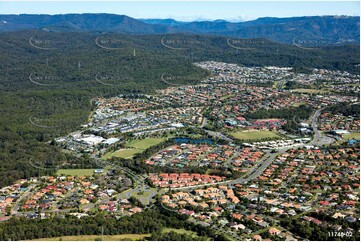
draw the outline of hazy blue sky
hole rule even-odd
[[[74,2],[36,2],[32,1],[14,2],[0,2],[0,14],[19,14],[23,13],[34,14],[54,14],[77,13],[105,13],[124,14],[136,18],[173,18],[178,20],[223,19],[234,21],[249,20],[267,16],[276,17],[304,16],[319,15],[346,15],[359,16],[359,1],[323,1],[319,2],[311,1],[282,1],[278,2],[270,1],[264,1],[248,2],[244,1],[238,2],[223,2],[219,1],[209,2],[155,2],[157,1],[137,2],[103,2],[92,1]]]

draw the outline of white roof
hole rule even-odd
[[[105,139],[99,136],[96,136],[92,135],[92,136],[81,138],[78,140],[84,141],[86,143],[90,145],[96,145],[103,141]]]
[[[170,126],[174,127],[178,127],[181,128],[185,126],[181,123],[173,123],[171,124],[170,125]]]
[[[102,142],[109,145],[110,145],[115,143],[119,141],[121,139],[117,138],[110,138]]]
[[[347,134],[350,133],[346,130],[333,130],[333,132],[340,134]]]

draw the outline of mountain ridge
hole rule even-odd
[[[347,16],[311,16],[282,18],[270,17],[259,18],[255,20],[239,22],[230,22],[225,20],[219,19],[212,21],[200,21],[184,22],[171,19],[137,19],[124,15],[98,13],[96,14],[88,13],[86,14],[66,14],[52,15],[40,14],[0,15],[0,32],[8,32],[22,30],[29,30],[44,29],[55,32],[76,32],[80,31],[97,32],[107,32],[133,34],[162,34],[183,33],[217,35],[238,38],[264,38],[282,43],[292,43],[296,39],[311,44],[324,45],[350,43],[359,43],[360,35],[360,21],[359,17]]]

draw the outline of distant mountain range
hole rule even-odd
[[[360,35],[360,18],[348,16],[322,16],[279,18],[266,17],[244,22],[234,23],[223,20],[209,21],[205,21],[183,22],[172,19],[135,19],[124,15],[106,14],[75,14],[53,15],[34,15],[22,14],[20,15],[0,15],[0,32],[24,30],[41,29],[53,32],[107,32],[133,34],[163,34],[178,33],[201,34],[226,36],[234,38],[264,38],[283,43],[302,43],[302,45],[320,45],[354,43],[359,43]]]

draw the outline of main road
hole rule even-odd
[[[317,144],[319,141],[321,137],[321,135],[317,127],[317,121],[321,113],[322,109],[317,109],[319,110],[316,110],[311,119],[311,126],[313,130],[314,134],[314,137],[312,142],[310,143],[314,144]]]
[[[336,141],[335,140],[335,139],[324,135],[318,130],[317,126],[318,126],[317,122],[319,117],[321,114],[321,113],[325,108],[326,107],[316,110],[315,112],[311,118],[311,126],[313,130],[314,134],[314,137],[311,143],[312,144],[318,146],[326,144],[330,144]]]
[[[284,153],[288,148],[278,149],[275,153],[270,152],[266,152],[265,156],[245,175],[237,179],[207,184],[203,184],[194,186],[175,188],[171,190],[186,190],[198,188],[206,186],[219,185],[223,185],[246,184],[251,181],[255,179],[263,173],[268,167],[279,155]],[[118,198],[128,198],[133,195],[131,194],[143,192],[150,195],[140,196],[141,202],[145,205],[150,204],[153,197],[157,194],[163,194],[166,189],[162,189],[157,192],[148,188],[145,183],[146,176],[142,175],[136,174],[128,168],[122,167],[117,167],[119,168],[133,178],[136,185],[135,187],[122,192],[115,196]],[[319,145],[322,138],[321,134],[317,128],[317,121],[320,115],[323,108],[315,111],[315,112],[310,119],[314,134],[314,138],[310,143],[314,145]],[[91,209],[95,205],[101,204],[111,200],[111,198],[107,198],[97,202],[94,204],[88,204],[83,207],[87,210]],[[213,136],[217,136],[222,139],[233,141],[220,133],[216,132],[209,131]],[[14,215],[18,213],[18,208],[19,204],[16,204],[15,209],[13,209],[12,214]],[[61,210],[57,207],[58,208],[52,210],[57,212],[66,210]],[[25,193],[22,198],[23,198],[30,194]],[[301,147],[304,145],[302,144],[297,147]]]
[[[209,135],[216,138],[224,140],[228,142],[233,142],[233,140],[220,132],[211,131],[206,129],[203,130]]]
[[[257,165],[256,165],[245,175],[241,177],[234,180],[225,181],[221,182],[207,184],[203,184],[194,186],[175,188],[171,190],[185,190],[203,187],[206,186],[216,185],[237,184],[246,184],[250,181],[255,179],[262,174],[275,159],[290,148],[284,148],[280,149],[273,153],[267,152],[265,157],[260,160]],[[312,128],[313,128],[314,136],[313,140],[310,143],[314,145],[319,145],[326,141],[324,139],[329,137],[322,137],[322,135],[317,128],[317,122],[319,117],[321,113],[324,108],[319,108],[321,109],[316,110],[314,114],[311,116],[310,120]],[[305,144],[301,144],[296,147],[303,147]],[[213,134],[217,134],[214,131]]]

